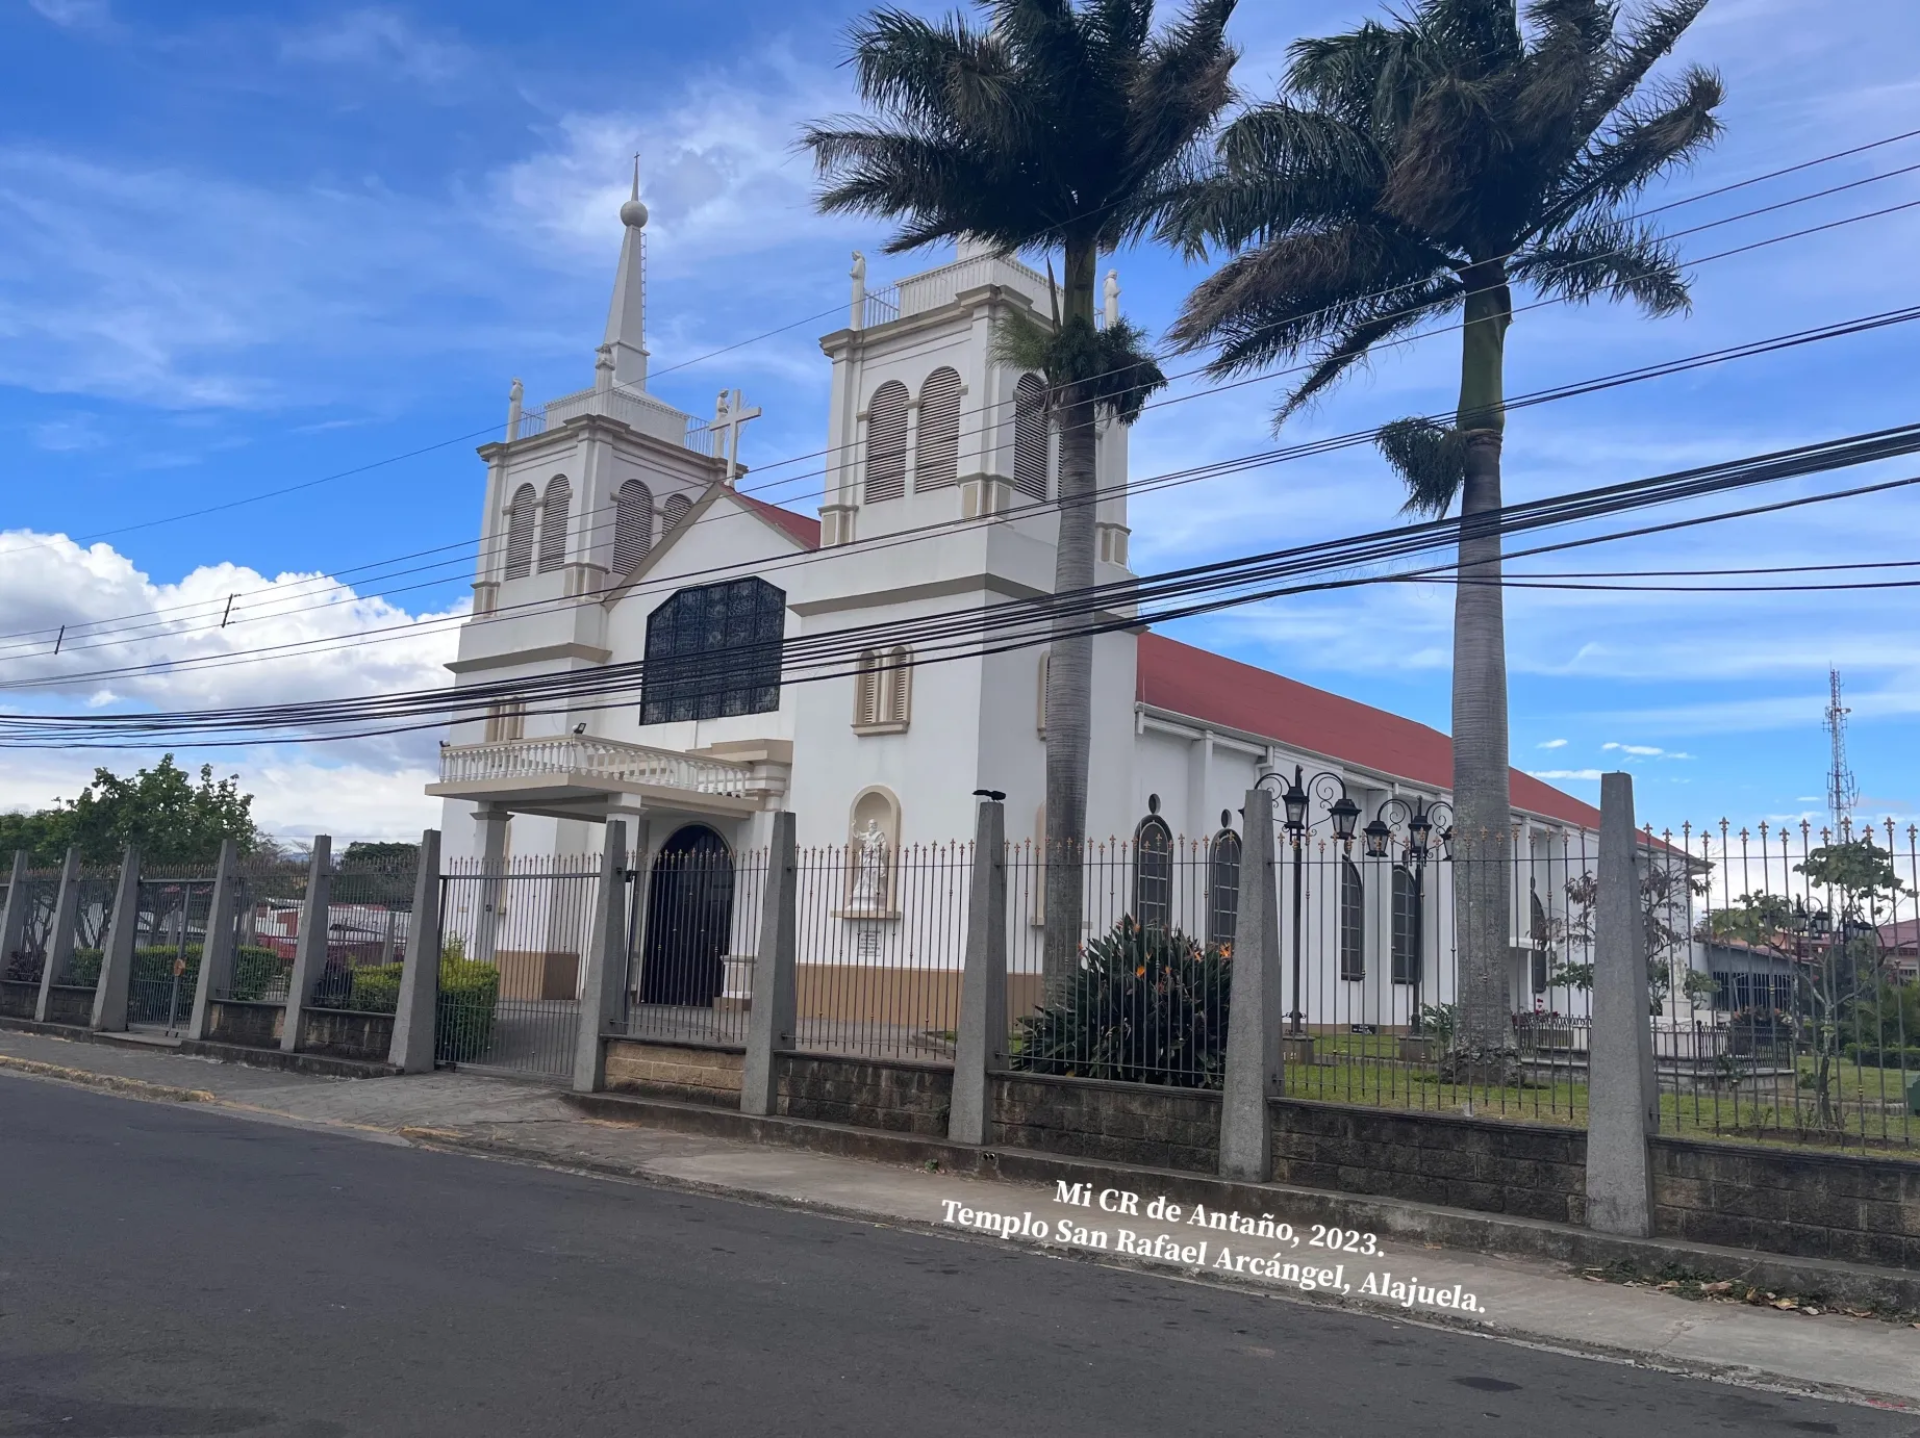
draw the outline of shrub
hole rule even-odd
[[[1891,1045],[1877,1046],[1870,1041],[1863,1043],[1847,1042],[1842,1048],[1846,1059],[1862,1066],[1899,1070],[1903,1068],[1909,1073],[1920,1074],[1920,1047]]]
[[[498,1004],[499,972],[492,964],[468,961],[447,951],[441,961],[436,1019],[436,1057],[443,1062],[470,1062],[484,1056],[491,1042]],[[362,967],[353,971],[351,995],[347,1007],[366,1012],[395,1013],[404,969],[402,964]]]
[[[269,947],[241,945],[235,949],[231,980],[226,997],[234,1001],[251,1002],[283,1000],[287,997],[292,962]]]
[[[103,961],[103,950],[96,948],[76,948],[70,959],[66,977],[62,982],[74,986],[96,986]]]
[[[1193,1087],[1218,1087],[1223,1083],[1232,955],[1227,947],[1203,946],[1177,930],[1141,926],[1128,915],[1106,936],[1089,943],[1061,1001],[1021,1019],[1016,1028],[1014,1068],[1034,1073]]]

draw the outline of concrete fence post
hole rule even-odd
[[[305,897],[300,913],[299,925],[284,1012],[280,1046],[283,1052],[296,1052],[299,1047],[304,1010],[309,1006],[327,965],[331,898],[331,836],[317,833],[313,838]]]
[[[4,970],[21,945],[29,906],[28,879],[29,856],[26,850],[15,850],[13,858],[5,908],[0,910],[0,973]]]
[[[992,1079],[1007,1066],[1007,889],[1004,805],[1000,799],[986,798],[978,805],[950,1110],[948,1136],[952,1142],[983,1146],[990,1141],[992,1128]]]
[[[441,913],[440,832],[428,829],[422,835],[399,992],[388,1062],[403,1073],[431,1072],[435,1062],[437,1003],[442,944]]]
[[[605,1034],[620,1010],[624,982],[626,939],[627,830],[624,821],[609,819],[605,826],[605,842],[599,881],[597,912],[589,940],[586,970],[582,982],[573,1076],[574,1091],[592,1093],[605,1087]]]
[[[1642,916],[1632,782],[1628,773],[1602,775],[1602,813],[1596,896],[1585,1218],[1590,1229],[1623,1236],[1644,1237],[1652,1234],[1652,1197],[1649,1142],[1657,1117],[1658,1100],[1652,1057],[1647,935]]]
[[[140,924],[139,901],[140,850],[130,845],[124,854],[97,981],[90,1026],[97,1031],[123,1031],[127,1028],[130,981],[137,936]]]
[[[1271,791],[1257,786],[1247,792],[1243,814],[1243,833],[1231,967],[1229,1010],[1219,1144],[1219,1169],[1224,1178],[1262,1183],[1272,1179],[1272,1160],[1270,1100],[1284,1093],[1280,940]]]
[[[194,1042],[204,1041],[207,1035],[211,1003],[225,996],[231,988],[235,951],[236,906],[238,885],[237,850],[234,840],[228,838],[221,846],[203,940],[188,1036]]]
[[[778,1103],[778,1057],[794,1048],[797,1032],[797,817],[791,812],[778,812],[773,818],[748,1021],[740,1108],[744,1114],[774,1116]]]
[[[55,975],[67,966],[75,949],[80,883],[81,860],[79,846],[70,846],[65,856],[40,976],[35,1009],[35,1022],[47,1022],[50,1009],[50,997]]]

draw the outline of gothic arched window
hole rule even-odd
[[[505,564],[505,578],[511,581],[531,574],[537,494],[531,483],[521,485],[515,493],[508,512]]]
[[[1228,945],[1234,941],[1237,929],[1237,914],[1243,841],[1232,828],[1222,828],[1212,840],[1208,854],[1209,910],[1208,940],[1217,945]]]
[[[941,367],[928,376],[920,391],[920,410],[916,443],[915,490],[925,490],[956,483],[962,386],[959,375],[950,367]]]
[[[1015,386],[1014,405],[1013,488],[1020,494],[1037,501],[1044,501],[1047,496],[1047,480],[1049,429],[1045,403],[1045,385],[1037,376],[1029,374],[1021,377]]]
[[[896,381],[889,381],[876,390],[869,403],[864,493],[867,504],[901,498],[905,491],[909,395],[906,386]]]
[[[1350,857],[1342,856],[1340,860],[1338,896],[1338,943],[1340,979],[1348,981],[1363,980],[1365,975],[1364,908],[1364,888],[1359,868]]]
[[[538,553],[538,570],[544,573],[560,568],[565,561],[571,494],[570,485],[564,476],[555,476],[546,487],[542,501]]]
[[[651,490],[641,481],[635,478],[622,484],[616,494],[613,557],[615,571],[620,574],[628,573],[644,559],[652,547],[653,501]]]
[[[661,506],[662,526],[662,537],[672,532],[687,515],[692,507],[692,503],[685,494],[675,494],[668,497]]]
[[[1419,895],[1411,872],[1405,865],[1394,865],[1391,876],[1390,958],[1392,983],[1412,985],[1421,982],[1422,956],[1419,949]]]
[[[1172,915],[1172,834],[1167,824],[1156,812],[1143,819],[1136,829],[1133,882],[1133,914],[1143,928],[1166,928],[1170,926]]]
[[[779,707],[785,593],[758,577],[680,589],[648,616],[640,723],[653,724],[769,712]]]
[[[1529,890],[1531,946],[1530,965],[1531,992],[1537,996],[1547,993],[1549,985],[1550,929],[1545,908],[1536,890]]]

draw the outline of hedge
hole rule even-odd
[[[436,1007],[436,1057],[443,1062],[471,1062],[484,1056],[492,1040],[499,995],[499,971],[491,964],[466,960],[455,955],[444,955],[440,966],[438,999]],[[396,1011],[404,965],[358,967],[353,971],[351,993],[346,1007],[363,1012],[392,1013]]]
[[[1847,1042],[1842,1049],[1847,1059],[1862,1066],[1899,1070],[1903,1068],[1912,1075],[1920,1076],[1920,1047],[1909,1046],[1904,1048],[1892,1045],[1877,1047],[1870,1043]]]

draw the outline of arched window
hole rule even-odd
[[[1157,815],[1158,801],[1155,795],[1149,804],[1152,811],[1136,828],[1133,882],[1133,915],[1143,928],[1168,928],[1171,922],[1172,876],[1172,836],[1168,824]]]
[[[785,593],[757,577],[683,589],[670,596],[648,617],[642,685],[641,724],[653,724],[769,712],[779,708]]]
[[[532,572],[532,561],[537,494],[532,484],[522,484],[515,493],[508,513],[505,576],[509,580],[525,577]]]
[[[1229,827],[1224,827],[1214,836],[1209,849],[1209,940],[1216,945],[1231,945],[1236,935],[1242,849],[1241,837]]]
[[[1013,487],[1017,493],[1037,501],[1044,501],[1047,496],[1047,460],[1049,429],[1045,403],[1045,386],[1037,376],[1028,373],[1016,383],[1014,399],[1014,432]]]
[[[560,568],[565,563],[571,494],[569,482],[562,476],[557,476],[548,483],[544,492],[539,533],[538,570],[544,573]]]
[[[1338,900],[1338,939],[1340,979],[1347,981],[1363,980],[1365,975],[1364,910],[1364,888],[1359,868],[1350,857],[1342,856],[1340,860]]]
[[[925,490],[956,483],[962,385],[959,375],[952,368],[942,367],[927,377],[920,393],[920,410],[916,443],[915,490]]]
[[[675,494],[668,497],[661,506],[662,524],[662,538],[673,531],[686,517],[693,505],[685,494]]]
[[[908,409],[908,391],[902,383],[890,381],[876,390],[869,404],[865,480],[865,502],[870,503],[899,499],[904,495],[907,451]]]
[[[616,573],[627,574],[644,559],[652,547],[653,501],[651,490],[637,478],[623,483],[616,494],[613,560]]]
[[[1390,962],[1392,983],[1409,985],[1421,983],[1422,955],[1420,951],[1420,897],[1413,875],[1405,865],[1394,865],[1391,878]]]
[[[885,649],[871,649],[863,652],[856,680],[855,728],[866,729],[904,730],[910,722],[912,654],[907,646],[900,645]]]
[[[1530,931],[1531,945],[1530,964],[1531,992],[1536,995],[1545,995],[1549,986],[1550,931],[1545,908],[1530,879]]]

